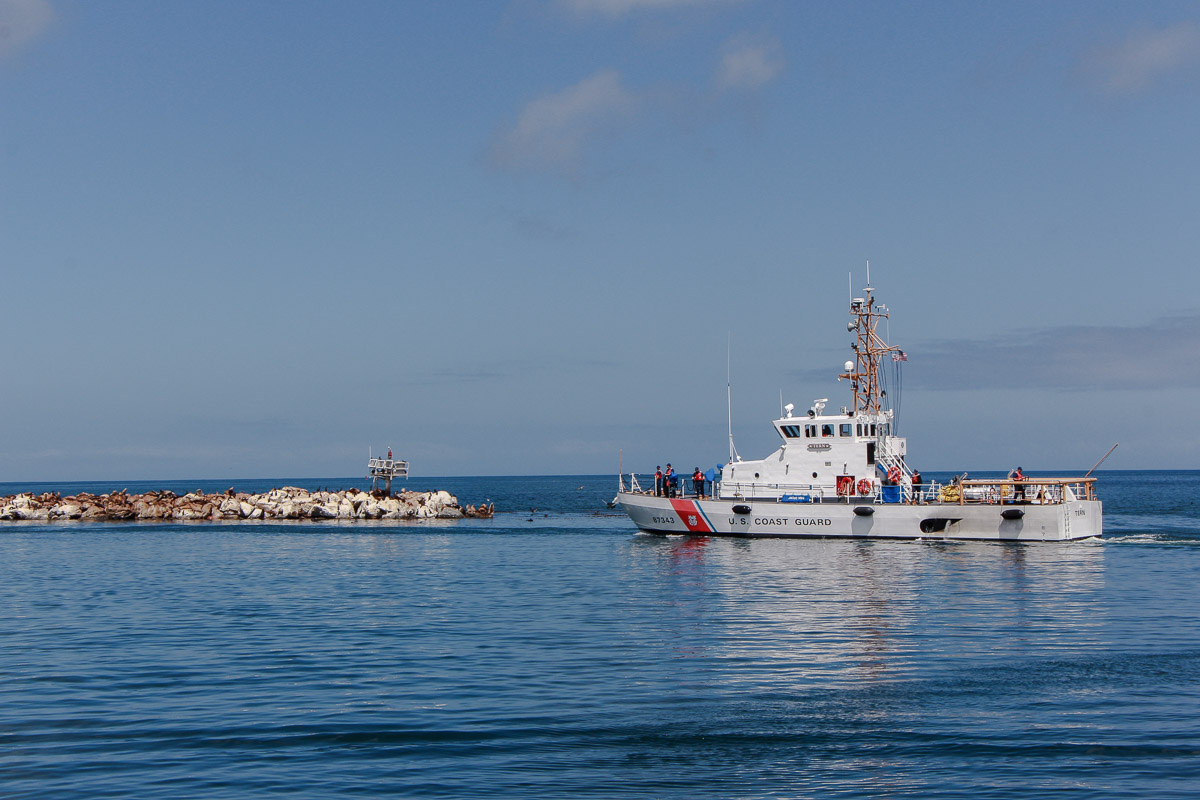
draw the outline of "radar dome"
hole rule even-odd
[[[853,371],[855,365],[853,361],[846,361],[844,365],[844,371],[848,373]]]

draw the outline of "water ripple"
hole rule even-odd
[[[1200,607],[1194,587],[1200,556],[1186,533],[1196,510],[1184,503],[1165,526],[1150,509],[1122,511],[1119,533],[1101,542],[1035,545],[754,541],[637,535],[623,519],[573,511],[577,481],[563,482],[563,509],[534,520],[516,515],[459,526],[233,525],[19,525],[1,531],[0,797],[79,797],[680,797],[1190,797],[1200,748]]]

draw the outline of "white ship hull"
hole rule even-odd
[[[1071,500],[1049,504],[976,504],[936,503],[915,505],[860,502],[789,503],[770,500],[669,498],[623,491],[617,495],[617,502],[641,530],[654,533],[757,537],[780,537],[1013,541],[1067,541],[1100,536],[1102,532],[1102,503],[1098,500]]]

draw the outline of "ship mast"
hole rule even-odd
[[[868,285],[864,288],[865,298],[851,298],[850,313],[853,319],[848,325],[848,330],[857,333],[857,340],[852,346],[856,356],[852,371],[841,373],[838,378],[851,380],[853,396],[853,411],[855,415],[863,414],[878,415],[882,410],[884,393],[880,382],[879,367],[883,354],[900,349],[887,344],[876,331],[880,321],[888,318],[887,306],[876,303],[868,276]]]

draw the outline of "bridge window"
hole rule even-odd
[[[817,425],[805,425],[805,436],[808,438],[817,438]]]
[[[849,423],[844,423],[840,425],[840,437],[848,437],[852,435],[852,425]]]
[[[833,428],[833,424],[825,424],[821,426],[821,433],[822,437],[831,437],[834,435]]]
[[[787,438],[800,438],[800,426],[796,425],[785,425],[780,427]]]

